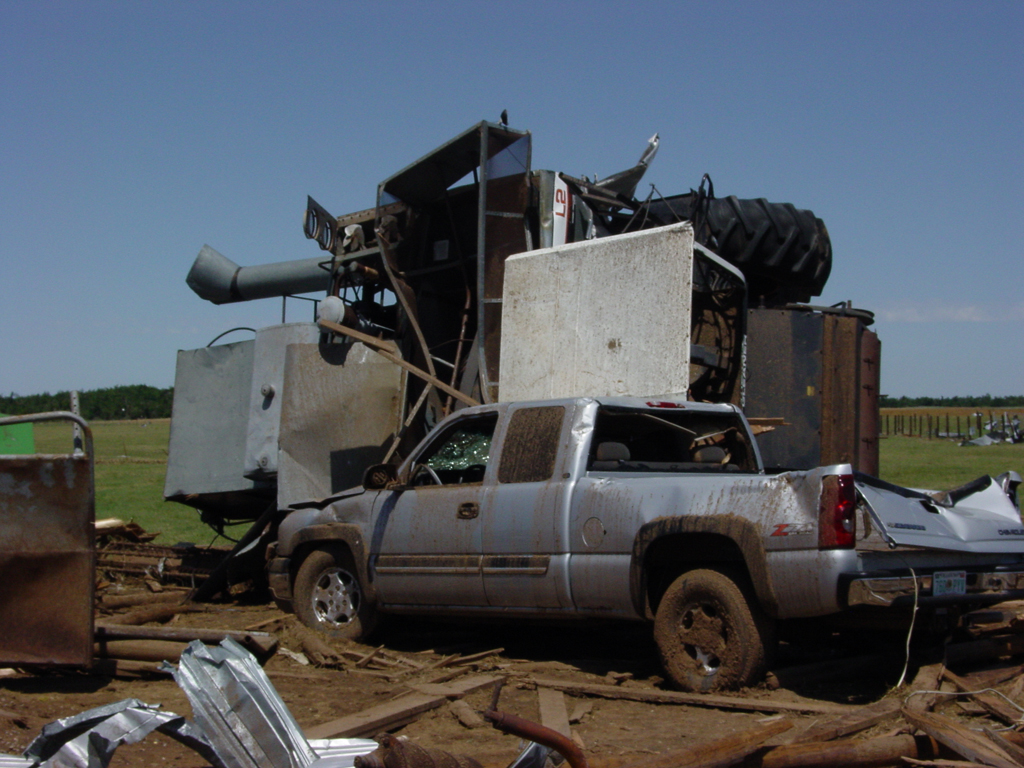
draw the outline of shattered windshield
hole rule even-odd
[[[487,466],[491,442],[496,423],[496,417],[457,425],[454,431],[445,436],[432,452],[428,450],[428,455],[421,460],[434,470],[461,470],[473,466]]]

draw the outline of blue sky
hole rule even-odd
[[[243,266],[310,257],[320,252],[300,231],[307,193],[336,215],[371,206],[378,182],[470,125],[508,109],[512,126],[534,132],[533,166],[603,177],[633,164],[655,130],[662,146],[646,178],[665,194],[684,192],[710,172],[719,196],[762,197],[814,210],[831,232],[835,265],[819,304],[848,300],[875,313],[883,350],[882,391],[895,396],[1024,393],[1021,341],[1024,322],[1024,201],[1024,2],[669,3],[429,2],[328,3],[0,2],[0,392],[21,394],[137,383],[172,385],[176,350],[203,346],[224,329],[278,323],[282,306],[276,299],[218,308],[197,298],[184,283],[188,268],[205,242]],[[291,301],[288,320],[308,319],[308,304]]]

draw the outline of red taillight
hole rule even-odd
[[[853,475],[832,475],[823,479],[819,513],[819,549],[851,548],[854,546],[856,526],[856,493]]]
[[[653,408],[686,408],[686,404],[668,401],[647,401],[646,405]]]

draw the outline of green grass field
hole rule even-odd
[[[175,502],[165,502],[163,498],[170,419],[128,421],[98,421],[90,423],[93,433],[96,458],[96,518],[100,519],[113,517],[136,522],[148,531],[161,533],[156,542],[170,544],[185,541],[207,546],[214,538],[216,533],[200,521],[197,510]],[[72,441],[72,432],[69,422],[35,424],[36,450],[41,453],[63,453],[69,451]],[[230,543],[220,539],[217,546],[226,546]]]
[[[163,501],[163,492],[169,430],[169,419],[143,421],[92,422],[96,454],[96,484],[97,518],[115,517],[136,522],[148,531],[160,532],[158,542],[171,543],[189,541],[205,545],[213,540],[215,533],[201,522],[196,510],[177,503]],[[951,488],[986,474],[996,475],[1011,468],[1024,476],[1024,444],[961,448],[949,440],[892,436],[880,440],[880,473],[885,480],[904,486],[935,489]],[[70,451],[71,427],[62,423],[45,423],[35,425],[36,450],[42,453],[62,453]],[[899,411],[910,413],[919,409],[885,409],[890,414]],[[231,535],[240,535],[236,526]],[[935,415],[938,409],[926,409]]]

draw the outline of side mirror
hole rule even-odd
[[[365,472],[363,478],[363,487],[367,490],[383,490],[398,480],[397,467],[391,464],[377,464],[369,467]]]

